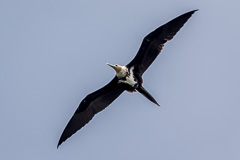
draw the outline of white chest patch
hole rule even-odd
[[[136,83],[137,83],[134,79],[133,75],[133,71],[134,67],[131,67],[130,69],[130,73],[127,77],[126,75],[126,80],[119,80],[118,83],[125,83],[131,85],[133,88]]]

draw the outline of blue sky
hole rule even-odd
[[[239,95],[240,83],[239,68],[240,50],[239,46],[240,26],[238,15],[240,15],[239,4],[237,0],[224,1],[210,0],[197,1],[193,0],[161,0],[138,1],[134,0],[113,1],[107,0],[100,1],[54,0],[1,0],[0,5],[0,75],[0,124],[1,128],[0,139],[0,159],[23,159],[27,160],[58,159],[116,159],[148,159],[185,160],[240,159],[240,115],[240,104]],[[135,55],[144,36],[159,26],[181,14],[194,9],[199,9],[173,39],[166,44],[161,54],[144,75],[144,87],[152,94],[162,107],[158,107],[137,93],[132,94],[125,92],[106,109],[94,117],[91,122],[56,149],[57,142],[66,124],[69,120],[80,102],[86,95],[105,85],[115,74],[113,70],[107,66],[106,62],[123,65],[128,63]]]

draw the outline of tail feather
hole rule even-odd
[[[145,89],[141,86],[136,89],[136,90],[143,95],[152,102],[159,106],[160,106],[157,102],[150,94],[150,93],[147,92],[146,89]]]

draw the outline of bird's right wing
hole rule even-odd
[[[173,38],[174,36],[181,28],[187,21],[196,10],[195,10],[188,12],[179,16],[165,24],[161,26],[149,34],[144,38],[139,50],[137,54],[134,58],[127,66],[130,67],[134,66],[135,70],[135,72],[137,72],[141,75],[145,72],[148,67],[149,67],[159,54],[161,51],[165,43]]]
[[[67,125],[64,130],[59,140],[58,145],[58,146],[76,132],[80,129],[91,120],[94,116],[96,114],[104,109],[118,97],[124,90],[123,88],[119,87],[117,77],[114,78],[114,79],[105,86],[98,90],[86,96],[82,101],[72,117]]]

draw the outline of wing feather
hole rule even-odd
[[[59,140],[58,145],[58,146],[67,139],[75,133],[89,122],[94,116],[96,114],[104,109],[116,99],[124,90],[123,88],[119,87],[117,80],[117,77],[113,77],[115,78],[105,86],[98,90],[86,96],[82,101],[72,117],[65,128]]]
[[[139,75],[142,75],[152,63],[154,61],[161,51],[165,43],[173,38],[174,36],[181,28],[196,10],[195,10],[188,12],[179,16],[165,24],[161,26],[149,34],[144,38],[139,50],[137,54],[134,58],[127,66],[129,67],[134,66],[135,70],[136,73],[137,71]]]

